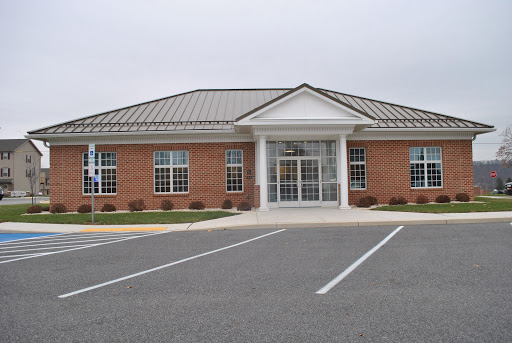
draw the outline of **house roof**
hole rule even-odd
[[[40,151],[34,144],[31,140],[27,139],[0,139],[0,152],[13,152],[28,141],[41,156],[42,154]]]
[[[3,152],[12,152],[25,143],[28,139],[0,139],[0,151]]]
[[[51,134],[88,133],[148,132],[163,131],[196,130],[232,130],[238,120],[302,87],[306,87],[376,121],[370,128],[377,129],[492,129],[492,126],[432,112],[328,90],[304,84],[296,88],[256,89],[207,89],[188,92],[73,120],[28,132],[30,135]]]

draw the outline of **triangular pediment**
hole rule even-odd
[[[365,124],[369,125],[374,124],[372,118],[356,109],[341,102],[307,85],[302,85],[277,99],[237,119],[237,125],[274,125],[278,123],[283,124],[287,123],[292,124],[312,124],[316,123],[321,124],[329,123],[334,124],[347,124],[356,125]]]

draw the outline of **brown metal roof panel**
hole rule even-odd
[[[217,92],[209,91],[205,100],[205,104],[203,108],[202,112],[200,116],[201,120],[210,120],[210,118],[214,118],[220,101],[220,94]]]
[[[146,109],[149,105],[147,104],[139,106],[138,106],[136,110],[125,123],[125,124],[129,125],[129,128],[123,130],[130,131],[134,131],[130,128],[135,124],[133,123],[139,122],[140,118],[142,114]]]
[[[227,110],[228,110],[229,92],[223,91],[220,93],[220,97],[219,104],[216,111],[213,114],[215,115],[212,117],[207,118],[210,120],[223,120],[224,117]]]
[[[217,120],[228,120],[234,116],[236,103],[236,92],[228,92],[228,98],[226,106],[226,111],[222,113],[222,117],[217,118]]]
[[[188,101],[189,102],[183,103],[184,105],[181,109],[182,111],[181,116],[179,119],[180,122],[192,121],[193,120],[192,115],[196,106],[197,106],[198,101],[199,97],[199,92],[195,92],[190,94]]]
[[[376,116],[376,115],[368,106],[362,99],[353,97],[355,98],[352,99],[356,102],[364,113],[374,116]],[[380,119],[380,117],[378,116],[376,117]]]
[[[169,112],[173,111],[170,113],[170,117],[166,118],[165,121],[170,121],[177,122],[181,121],[181,119],[185,110],[189,104],[190,100],[192,96],[190,92],[179,97],[176,102],[172,107]]]
[[[232,91],[233,99],[233,107],[232,112],[226,113],[224,120],[234,120],[231,118],[235,118],[239,116],[244,112],[242,112],[243,104],[243,91],[234,91],[233,93]]]
[[[194,116],[194,120],[198,120],[201,121],[206,120],[207,115],[210,108],[211,102],[213,97],[210,91],[203,91],[200,98],[201,104],[201,106],[196,108]]]
[[[178,110],[180,107],[186,95],[181,95],[174,98],[172,103],[171,105],[164,116],[161,120],[162,121],[178,121],[180,116],[181,116],[180,112]]]
[[[147,104],[147,106],[143,109],[139,115],[135,120],[137,122],[146,122],[148,117],[149,117],[155,107],[156,107],[157,103],[158,102],[154,102]]]
[[[112,125],[110,125],[115,117],[117,113],[116,114],[117,110],[116,112],[110,112],[105,115],[102,122],[103,122],[103,124],[100,130],[100,131],[105,132],[111,131],[110,130]]]
[[[397,115],[388,109],[383,103],[375,101],[372,102],[387,118],[392,119],[397,119]]]
[[[357,109],[366,113],[365,109],[361,107],[359,103],[356,101],[354,97],[349,96],[345,96],[346,100],[348,101],[349,105]]]
[[[157,117],[164,105],[167,101],[167,99],[163,99],[165,100],[162,100],[155,102],[155,106],[151,109],[150,113],[148,114],[144,120],[144,121],[149,123],[155,121],[156,116]]]
[[[362,99],[365,104],[367,105],[371,112],[367,113],[377,118],[381,118],[390,119],[385,113],[376,106],[375,105],[373,101],[369,100]]]
[[[158,111],[155,115],[152,121],[155,122],[159,122],[163,121],[168,111],[172,104],[175,99],[173,98],[167,98],[162,104],[162,106]]]

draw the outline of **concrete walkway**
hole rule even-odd
[[[200,230],[243,229],[307,228],[351,226],[402,225],[443,224],[477,223],[500,222],[512,222],[512,211],[502,212],[449,213],[439,214],[364,210],[359,209],[345,210],[340,210],[332,208],[280,208],[265,212],[254,211],[244,212],[240,215],[195,223],[173,224],[116,225],[87,225],[53,224],[21,223],[10,222],[0,223],[0,232],[77,232],[92,228],[140,228],[165,227],[169,231]]]

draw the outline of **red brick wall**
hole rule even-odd
[[[231,199],[235,207],[244,200],[252,205],[259,206],[259,198],[255,202],[255,143],[204,143],[182,144],[160,144],[96,145],[96,152],[117,152],[117,195],[95,195],[95,210],[99,211],[104,203],[114,204],[118,210],[126,210],[129,201],[137,199],[144,199],[147,209],[159,209],[162,200],[167,199],[171,200],[178,209],[187,208],[191,201],[201,201],[209,208],[220,208],[225,199]],[[88,146],[52,146],[50,155],[51,203],[64,203],[70,211],[75,211],[81,204],[91,204],[91,196],[82,194],[82,154],[88,151]],[[189,150],[189,194],[154,194],[153,165],[154,151]],[[244,192],[230,193],[226,192],[225,157],[225,151],[231,149],[243,149]],[[252,174],[247,174],[250,169]]]
[[[387,204],[392,196],[404,196],[410,203],[415,202],[418,195],[425,195],[433,202],[438,195],[445,194],[454,200],[456,194],[460,192],[467,193],[473,201],[474,194],[472,152],[472,142],[468,140],[448,140],[444,141],[347,141],[348,148],[366,148],[367,190],[349,190],[349,204],[355,204],[362,196],[371,195],[377,198],[379,203]],[[442,162],[443,188],[410,188],[410,179],[409,147],[433,146],[442,148]]]
[[[178,209],[185,208],[193,201],[203,201],[208,208],[220,208],[225,199],[231,199],[236,207],[241,201],[246,201],[255,207],[259,207],[259,186],[255,184],[255,144],[249,143],[203,143],[181,144],[96,145],[96,152],[117,151],[117,195],[95,195],[95,210],[99,211],[104,203],[113,203],[119,211],[126,209],[129,201],[143,198],[148,209],[158,209],[163,199],[170,199]],[[415,202],[418,195],[426,195],[432,202],[438,194],[447,194],[453,199],[458,192],[468,193],[473,200],[473,183],[472,145],[470,140],[449,140],[445,141],[347,141],[348,147],[366,147],[367,190],[349,190],[349,204],[355,204],[361,196],[374,195],[380,203],[388,203],[391,196],[405,196],[409,202]],[[50,155],[51,203],[64,203],[70,211],[75,211],[81,204],[90,204],[90,195],[82,195],[82,153],[88,151],[88,146],[52,146]],[[153,152],[164,150],[189,150],[189,194],[154,194],[153,165]],[[440,146],[442,150],[443,188],[424,189],[411,189],[410,182],[409,149],[412,146]],[[242,149],[244,166],[244,193],[227,193],[225,182],[225,151],[229,149]]]

